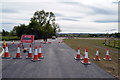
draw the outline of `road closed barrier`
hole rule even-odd
[[[28,50],[28,49],[24,47],[25,42],[26,43],[30,44],[29,43],[33,45],[35,44],[34,41],[34,35],[22,35],[20,42],[22,45],[23,51],[24,53],[29,51]]]

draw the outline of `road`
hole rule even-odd
[[[106,72],[102,69],[93,63],[91,63],[91,65],[84,66],[86,65],[84,65],[79,61],[74,60],[74,56],[76,55],[76,51],[72,49],[64,43],[57,43],[62,40],[60,39],[56,40],[48,40],[52,42],[51,44],[40,44],[43,46],[42,51],[44,57],[45,58],[38,62],[32,62],[31,60],[27,59],[25,59],[26,53],[21,52],[22,58],[23,59],[3,59],[2,62],[2,77],[5,78],[115,78],[112,75]],[[17,43],[16,43],[10,47],[9,48],[9,53],[14,57],[17,50]],[[38,45],[40,45],[39,41],[38,40],[34,42]],[[24,45],[27,46],[29,45]]]

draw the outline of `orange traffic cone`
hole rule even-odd
[[[26,56],[26,59],[32,59],[32,45],[30,43],[29,53],[28,51],[28,56]]]
[[[95,58],[93,58],[94,60],[99,61],[101,60],[99,56],[99,50],[97,49]]]
[[[14,44],[14,40],[13,39],[12,46]]]
[[[38,54],[37,47],[38,49],[37,45],[35,48],[34,56],[35,57],[31,60],[35,62],[42,60],[40,59],[38,59]]]
[[[44,42],[39,42],[42,44]]]
[[[42,55],[42,49],[41,51],[42,46],[40,45],[38,54],[38,58],[43,59],[44,57]]]
[[[3,57],[1,58],[4,59],[10,59],[11,57],[8,50],[8,45],[7,44],[3,47],[5,47],[5,52]]]
[[[86,48],[85,52],[85,56],[83,61],[81,61],[81,63],[86,64],[90,64],[92,63],[87,60],[89,60],[88,55],[88,49]]]
[[[83,59],[80,54],[80,48],[78,48],[78,51],[76,57],[73,58],[77,60]]]
[[[106,49],[106,54],[105,58],[102,59],[107,60],[111,61],[112,60],[109,55],[109,49]]]
[[[18,46],[16,56],[14,59],[22,59],[20,53],[20,44],[18,44]]]
[[[51,43],[53,42],[49,42],[47,43]]]
[[[46,41],[44,41],[44,44],[46,44]]]

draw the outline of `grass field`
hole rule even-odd
[[[11,40],[19,40],[20,38],[16,36],[2,36],[2,40],[10,41]]]
[[[106,71],[110,73],[115,76],[120,78],[118,72],[119,68],[118,67],[118,49],[106,46],[105,47],[103,43],[104,41],[105,40],[91,39],[64,39],[64,42],[72,48],[76,50],[77,50],[78,47],[82,48],[81,49],[81,54],[84,55],[85,48],[88,48],[89,50],[89,57],[91,62],[93,62],[102,68]],[[99,49],[100,54],[100,58],[104,58],[105,56],[106,50],[104,49],[108,48],[110,51],[110,55],[112,59],[112,61],[104,61],[103,59],[100,61],[94,61],[93,58],[95,57],[96,49]],[[76,53],[75,54],[76,56]]]

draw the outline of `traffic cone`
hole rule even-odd
[[[44,42],[39,42],[42,44]]]
[[[38,57],[39,59],[43,59],[44,57],[42,55],[42,49],[41,51],[42,47],[41,45],[40,45],[38,53]]]
[[[35,47],[34,58],[31,60],[35,62],[42,60],[38,58],[38,50],[37,52],[38,47],[37,46]]]
[[[14,44],[14,40],[13,39],[12,46]]]
[[[109,55],[109,49],[106,49],[106,53],[105,58],[102,59],[107,60],[111,61],[112,60]]]
[[[7,47],[6,46],[6,44],[8,48],[8,46],[5,40],[4,40],[3,44],[3,48]]]
[[[85,56],[83,61],[81,61],[81,63],[86,64],[90,64],[92,63],[87,60],[89,60],[88,55],[88,49],[86,48],[85,52]]]
[[[44,41],[44,44],[46,44],[46,41]]]
[[[16,55],[14,59],[22,59],[20,53],[21,55],[20,50],[20,44],[18,44],[17,52]]]
[[[99,56],[99,50],[97,49],[95,58],[93,58],[94,60],[99,61],[101,60]]]
[[[49,42],[47,43],[51,43],[53,42]]]
[[[73,58],[77,60],[83,59],[80,54],[80,48],[78,48],[78,51],[76,57]]]
[[[11,57],[8,50],[8,45],[7,44],[3,47],[5,47],[5,52],[2,58],[3,59],[10,59]]]
[[[28,51],[28,56],[26,56],[26,59],[32,59],[32,45],[30,43],[29,53]]]

